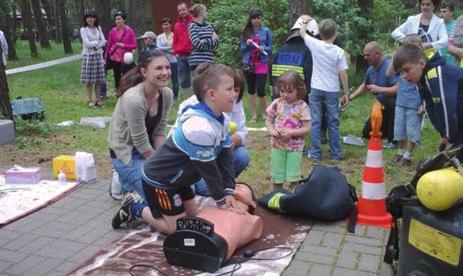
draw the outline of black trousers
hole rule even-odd
[[[382,102],[384,108],[382,111],[382,122],[381,126],[382,138],[387,140],[389,142],[394,142],[394,129],[395,107],[395,99],[393,100],[389,100]],[[363,128],[362,133],[363,138],[370,139],[371,125],[370,118],[368,118]]]

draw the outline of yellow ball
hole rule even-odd
[[[232,133],[232,135],[236,132],[237,126],[236,122],[232,121],[231,120],[229,127],[229,131],[231,135]]]
[[[446,168],[443,169],[432,171],[425,174],[420,178],[417,184],[417,196],[422,204],[429,209],[436,211],[444,211],[463,201],[463,178],[454,168]]]

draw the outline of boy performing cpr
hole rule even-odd
[[[145,161],[143,168],[143,189],[148,205],[133,203],[120,207],[124,211],[129,213],[131,217],[141,217],[148,223],[159,231],[168,234],[175,232],[177,219],[187,215],[192,216],[197,215],[197,207],[194,201],[194,194],[190,186],[202,178],[204,179],[212,196],[216,201],[218,207],[244,214],[244,209],[239,205],[234,197],[234,167],[230,135],[228,130],[229,126],[225,125],[223,112],[231,112],[234,104],[236,95],[234,91],[233,70],[227,66],[216,64],[200,64],[196,70],[193,82],[193,88],[200,103],[186,108],[180,118],[178,126],[172,134],[154,155]]]
[[[447,149],[454,145],[458,145],[463,144],[463,69],[451,64],[446,63],[444,59],[438,54],[433,55],[429,60],[420,48],[415,45],[410,44],[406,44],[399,48],[394,56],[393,63],[395,71],[401,74],[407,81],[418,85],[421,98],[424,103],[425,109],[433,126],[439,133],[441,137],[439,148],[441,150]]]

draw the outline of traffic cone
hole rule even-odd
[[[357,203],[358,211],[357,223],[362,224],[387,228],[391,228],[392,222],[392,217],[386,210],[385,198],[386,196],[384,178],[384,171],[382,157],[382,148],[381,137],[371,137],[367,154],[362,181],[362,194]]]

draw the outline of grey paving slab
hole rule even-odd
[[[38,275],[36,276],[43,275],[59,275],[60,273],[55,272],[51,272],[63,264],[63,261],[59,259],[50,258],[46,258],[45,260],[26,272],[26,275]]]
[[[1,248],[0,251],[0,260],[15,263],[17,263],[27,258],[27,254],[22,253],[6,249]]]
[[[0,260],[0,274],[1,276],[2,272],[6,270],[13,265],[15,264],[13,262],[3,261],[5,260]]]
[[[375,273],[379,271],[379,269],[380,263],[382,259],[382,256],[363,254],[361,254],[358,268],[361,270]]]
[[[120,206],[120,202],[112,200],[108,195],[107,189],[110,181],[99,180],[95,183],[86,185],[55,203],[28,216],[0,229],[0,275],[62,275],[74,268],[116,239],[127,233],[127,230],[117,231],[113,230],[110,225],[112,216]],[[382,262],[382,257],[387,231],[380,228],[357,225],[355,235],[347,232],[345,222],[329,223],[316,222],[283,274],[300,276],[317,275],[381,275],[388,276],[392,274],[390,267]]]
[[[306,262],[295,259],[294,259],[288,267],[284,272],[283,275],[289,276],[298,275],[304,276],[307,275],[312,265]]]
[[[330,265],[314,264],[310,270],[309,275],[310,276],[311,276],[330,275],[332,268]]]
[[[31,255],[24,259],[22,262],[15,264],[6,270],[4,272],[8,274],[15,275],[22,275],[26,273],[27,271],[31,270],[39,264],[45,261],[46,261],[46,259],[42,257]]]

